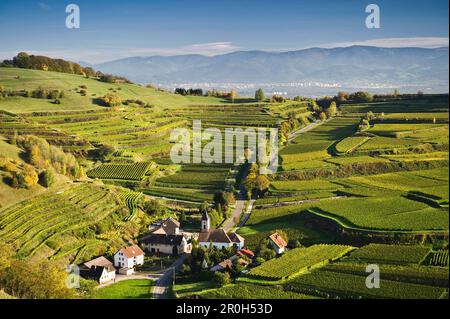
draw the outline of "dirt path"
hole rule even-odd
[[[304,127],[289,134],[288,138],[288,142],[290,142],[300,135],[309,131],[317,127],[318,126],[323,124],[329,121],[330,119],[325,120],[327,121],[316,120],[315,122],[311,123]]]
[[[283,202],[274,203],[270,204],[265,204],[257,205],[254,207],[259,208],[268,208],[293,205],[301,204],[305,203],[318,202],[326,200],[335,200],[347,198],[347,196],[334,196],[332,197],[321,198],[315,199],[310,199],[297,201]]]

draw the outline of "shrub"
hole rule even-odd
[[[37,183],[39,179],[37,174],[35,170],[32,165],[25,164],[22,171],[17,171],[13,172],[13,181],[12,183],[14,188],[29,188],[37,184]]]
[[[53,169],[50,168],[45,170],[39,175],[39,180],[41,185],[48,188],[49,187],[54,184],[55,180],[55,174]]]
[[[220,272],[218,271],[214,273],[213,281],[220,287],[228,284],[231,282],[231,278],[229,273],[227,272]]]
[[[112,93],[108,93],[102,97],[101,100],[103,103],[105,105],[109,107],[119,106],[122,102],[120,97],[116,94]]]

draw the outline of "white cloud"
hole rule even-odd
[[[38,4],[39,8],[43,10],[48,10],[52,8],[47,4],[43,2],[39,2]]]
[[[387,38],[366,40],[362,41],[348,42],[341,42],[318,45],[316,47],[326,48],[345,47],[353,46],[357,45],[366,46],[372,46],[390,48],[415,47],[426,48],[449,47],[449,38],[443,37],[420,37],[402,38],[398,38]]]

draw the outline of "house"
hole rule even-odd
[[[125,247],[121,248],[114,256],[114,266],[120,268],[127,268],[132,269],[136,266],[144,264],[144,253],[141,248],[136,245],[131,245],[133,246]]]
[[[175,255],[186,253],[190,253],[191,249],[191,244],[188,243],[184,235],[180,233],[180,223],[176,220],[170,217],[164,220],[159,224],[155,227],[151,227],[151,233],[140,240],[145,246],[145,248],[148,252],[160,254],[159,253]]]
[[[216,271],[220,271],[224,270],[231,269],[233,265],[233,261],[237,259],[238,259],[238,263],[244,267],[247,267],[249,263],[245,260],[241,258],[239,258],[236,254],[228,259],[223,260],[223,261],[216,265],[212,267],[211,268],[210,270],[215,272]]]
[[[215,272],[216,271],[220,271],[233,268],[232,267],[232,260],[230,259],[226,259],[224,260],[218,264],[212,267],[211,268],[210,270]]]
[[[139,240],[144,244],[147,251],[153,253],[160,253],[173,255],[175,256],[179,254],[185,253],[189,253],[191,245],[187,243],[187,241],[183,235],[176,235],[166,234],[152,233]]]
[[[244,238],[234,232],[227,233],[224,229],[210,229],[210,219],[206,211],[202,213],[201,226],[201,230],[198,237],[198,245],[208,248],[212,245],[218,249],[233,247],[238,249],[242,249],[244,245]]]
[[[169,217],[161,222],[161,223],[157,224],[156,227],[150,227],[150,231],[154,234],[159,234],[176,235],[180,234],[180,224],[178,221],[171,217]]]
[[[240,250],[237,253],[238,256],[240,257],[244,257],[244,256],[249,258],[250,259],[254,259],[255,257],[255,256],[254,252],[248,249],[248,248],[244,248]]]
[[[116,270],[113,265],[109,260],[102,256],[101,256],[83,264],[80,268],[80,276],[86,279],[94,280],[102,284],[109,281],[115,280],[116,274]]]
[[[276,232],[269,236],[269,242],[275,250],[277,254],[282,254],[284,251],[287,245],[286,241],[284,240],[278,232]]]

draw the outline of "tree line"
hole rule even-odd
[[[86,77],[97,77],[100,81],[108,83],[132,83],[124,77],[116,76],[108,74],[103,74],[102,72],[94,70],[92,67],[84,67],[77,63],[61,59],[56,59],[44,56],[36,55],[30,55],[25,52],[20,52],[10,60],[7,59],[0,63],[0,67],[13,67],[46,71],[52,71],[71,74],[82,75]]]

